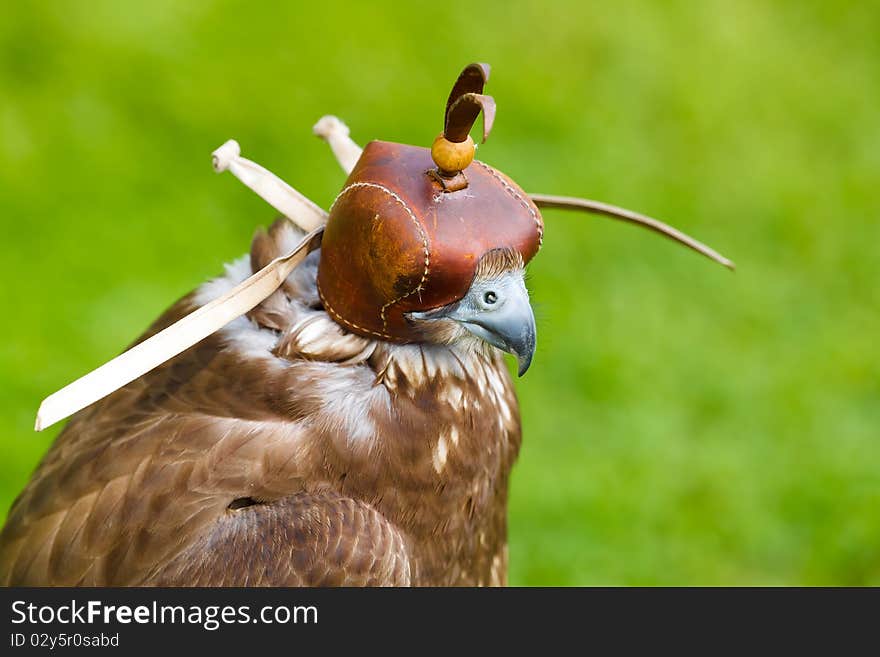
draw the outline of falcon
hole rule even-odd
[[[455,83],[444,114],[444,129],[430,149],[378,141],[359,149],[338,120],[324,120],[317,126],[350,176],[328,214],[228,145],[215,154],[215,166],[231,171],[286,215],[255,236],[248,254],[166,310],[126,353],[47,399],[38,420],[39,428],[77,410],[14,503],[0,538],[0,583],[5,585],[166,586],[494,586],[507,584],[507,500],[510,474],[522,441],[517,396],[503,353],[513,354],[520,376],[530,367],[536,344],[535,321],[524,279],[525,267],[543,243],[544,226],[539,207],[574,208],[607,214],[652,228],[728,265],[717,253],[655,220],[593,201],[527,194],[493,166],[475,160],[470,129],[483,112],[485,139],[495,115],[494,100],[482,93],[489,66],[469,65]]]

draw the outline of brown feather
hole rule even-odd
[[[521,442],[516,396],[500,353],[468,340],[459,345],[392,345],[347,334],[318,305],[315,284],[316,253],[254,312],[71,418],[14,504],[0,538],[0,585],[438,585],[505,584],[507,479]],[[141,338],[154,334],[288,248],[301,237],[285,220],[255,238],[249,260],[176,303]]]

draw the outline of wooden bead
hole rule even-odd
[[[475,153],[475,145],[473,140],[469,135],[465,141],[456,143],[447,140],[442,133],[432,142],[431,155],[433,160],[443,174],[453,175],[465,169],[473,161]]]

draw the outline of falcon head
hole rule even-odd
[[[513,180],[487,164],[474,159],[475,145],[469,133],[479,113],[484,115],[483,140],[490,132],[495,112],[494,100],[481,92],[490,72],[486,64],[471,64],[458,77],[447,102],[443,130],[430,149],[382,141],[371,141],[361,152],[344,187],[331,206],[322,242],[317,281],[320,298],[329,315],[351,333],[395,343],[424,343],[454,346],[491,345],[514,355],[518,360],[520,376],[529,368],[535,348],[535,321],[524,280],[524,267],[541,247],[544,225],[539,209]]]
[[[519,376],[523,375],[530,366],[536,343],[535,319],[524,279],[524,265],[522,257],[517,250],[500,248],[492,250],[482,256],[470,286],[464,296],[455,302],[422,312],[410,312],[406,316],[427,342],[453,345],[477,339],[511,354],[517,358]]]

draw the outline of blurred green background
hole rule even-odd
[[[880,584],[880,292],[880,8],[877,3],[777,2],[559,3],[278,3],[167,1],[7,3],[0,27],[0,209],[3,324],[0,342],[0,506],[5,512],[59,429],[33,434],[34,414],[41,398],[119,352],[169,304],[246,250],[255,228],[271,221],[274,212],[232,178],[211,173],[209,153],[228,138],[326,208],[344,180],[327,147],[310,133],[313,122],[326,112],[341,115],[360,144],[374,138],[428,145],[439,130],[446,93],[463,64],[477,60],[494,65],[489,89],[500,106],[495,131],[478,156],[509,174],[529,191],[581,195],[623,205],[667,220],[737,260],[735,275],[653,234],[600,218],[547,210],[545,247],[529,269],[538,316],[539,350],[529,374],[519,382],[525,443],[514,476],[509,524],[512,584]]]

